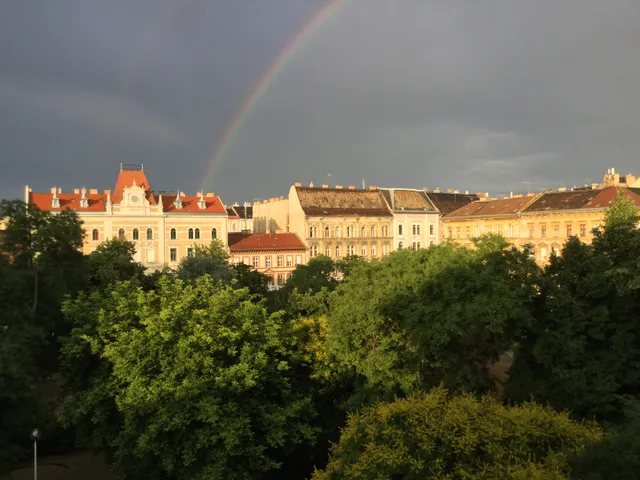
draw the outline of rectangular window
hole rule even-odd
[[[403,235],[403,225],[398,225],[398,233],[399,235]]]
[[[531,225],[528,227],[529,233],[529,238],[533,238],[534,234],[534,227],[535,226]]]
[[[325,249],[325,256],[330,257],[331,255],[331,248],[327,246]]]
[[[580,224],[580,236],[582,237],[586,236],[586,224]]]
[[[170,261],[172,262],[176,262],[177,260],[177,248],[170,248]]]
[[[412,225],[412,231],[413,235],[416,235],[417,233],[417,225],[413,224],[415,225]]]
[[[242,263],[246,264],[244,265],[249,265],[250,263],[249,264],[250,260],[249,257],[243,257]]]
[[[466,226],[466,232],[465,230],[466,236],[466,238],[470,238],[471,236],[471,231],[470,226]]]
[[[266,268],[270,268],[271,266],[271,256],[267,256],[265,259],[265,266]]]
[[[496,228],[496,233],[499,235],[503,234],[502,233],[502,225],[497,225]]]
[[[236,257],[236,258],[233,259],[234,266],[235,265],[236,265],[240,263],[240,259]]]
[[[461,234],[461,227],[457,226],[459,227],[456,227],[456,238],[460,238]]]
[[[300,255],[296,255],[295,260],[295,265],[298,265],[302,263],[302,256]],[[317,245],[315,248],[315,256],[317,256]]]
[[[553,235],[556,239],[559,235],[559,224],[558,226],[557,224],[553,226]]]
[[[284,275],[282,274],[278,274],[277,278],[277,282],[278,286],[280,286],[284,285]]]
[[[432,224],[430,224],[429,229],[429,233],[430,235],[434,235],[434,225]]]
[[[568,237],[572,236],[572,225],[568,224],[570,225],[566,225],[566,236]]]
[[[513,237],[513,226],[514,225],[510,224],[508,226],[508,235],[509,237]]]
[[[541,225],[541,229],[540,234],[541,232],[541,238],[546,238],[546,225]]]
[[[374,257],[376,256],[376,247],[377,246],[373,245],[371,247],[371,256]]]
[[[194,256],[194,252],[192,247],[188,247],[187,250],[187,257],[192,257]]]
[[[542,247],[541,246],[540,251],[541,260],[546,260],[547,258],[547,249],[546,247]]]
[[[257,269],[258,267],[259,269],[259,258],[258,256],[254,256],[253,259],[253,267]]]
[[[284,264],[284,257],[282,255],[278,255],[280,256],[277,256],[277,265],[278,267],[282,267]]]
[[[493,233],[492,232],[492,227],[493,226],[490,225],[486,226],[486,232],[489,234]]]
[[[415,227],[417,227],[417,235],[421,235],[421,226],[419,224]]]
[[[288,267],[293,266],[293,257],[289,255],[286,258],[286,266]]]

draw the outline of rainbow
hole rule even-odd
[[[216,149],[207,166],[200,190],[204,190],[207,185],[213,184],[213,174],[230,147],[255,106],[268,90],[278,76],[284,69],[288,63],[302,47],[307,39],[316,31],[325,24],[328,19],[336,13],[345,2],[345,0],[330,0],[330,2],[320,9],[306,25],[302,27],[270,66],[262,75],[226,129]]]

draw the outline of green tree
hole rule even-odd
[[[88,268],[89,286],[94,289],[103,289],[120,281],[131,280],[137,282],[142,281],[145,270],[144,266],[134,260],[135,250],[135,243],[123,239],[114,238],[102,242],[88,257]]]
[[[436,388],[427,394],[419,393],[406,398],[364,409],[361,413],[350,416],[339,442],[332,448],[330,461],[325,471],[316,471],[313,478],[317,480],[330,479],[444,479],[467,478],[492,480],[505,479],[555,479],[566,478],[569,472],[568,457],[601,438],[601,432],[595,424],[581,424],[569,419],[568,415],[531,403],[513,407],[505,407],[488,397],[478,400],[469,394],[450,396],[443,388]]]
[[[27,279],[19,274],[5,255],[0,254],[0,412],[0,476],[10,470],[12,466],[23,459],[29,448],[28,432],[42,421],[42,407],[35,394],[33,387],[39,377],[36,359],[44,345],[44,331],[38,327],[31,311],[29,294],[25,299],[24,293],[27,289],[24,283]]]
[[[234,272],[228,262],[228,255],[224,247],[219,240],[213,240],[209,246],[194,245],[194,252],[193,256],[186,257],[181,260],[176,271],[177,277],[182,280],[193,281],[205,275],[211,276],[214,280],[223,282],[225,284],[230,284],[235,277]]]
[[[112,451],[115,468],[127,478],[182,478],[186,479],[251,478],[280,467],[278,460],[298,445],[313,440],[317,431],[310,423],[314,414],[310,398],[296,386],[291,363],[291,344],[279,315],[269,315],[263,305],[253,301],[247,290],[221,286],[205,275],[192,283],[162,277],[156,291],[145,292],[140,288],[134,289],[127,283],[118,284],[111,292],[81,297],[66,304],[65,311],[74,322],[75,327],[63,350],[69,389],[67,402],[62,410],[62,417],[66,424],[93,425],[94,435],[89,442],[95,446],[108,445]],[[87,377],[82,373],[89,362],[99,362],[103,367],[87,369],[100,374]]]
[[[343,364],[365,378],[367,386],[382,393],[378,398],[390,398],[396,394],[407,394],[419,388],[428,388],[443,382],[447,387],[471,390],[486,390],[491,386],[486,367],[508,349],[518,329],[529,320],[529,304],[534,301],[537,268],[525,252],[508,247],[505,242],[490,238],[479,240],[475,251],[451,243],[419,251],[405,250],[398,251],[378,262],[358,264],[339,286],[332,297],[327,341],[329,350]]]
[[[239,263],[231,266],[231,270],[235,281],[235,286],[239,288],[247,288],[252,295],[256,295],[259,299],[267,297],[268,291],[268,277],[261,273],[253,269],[249,266],[243,263]]]
[[[595,234],[591,245],[582,244],[575,238],[568,241],[561,255],[553,258],[546,269],[540,297],[543,301],[538,304],[534,314],[536,320],[524,332],[511,369],[508,385],[509,396],[515,400],[526,400],[533,397],[536,401],[549,403],[556,408],[570,410],[575,417],[583,417],[615,422],[622,421],[625,399],[640,397],[640,373],[636,367],[640,362],[640,326],[637,320],[637,313],[640,309],[640,233],[637,229],[635,209],[624,197],[619,195],[606,214],[607,223]]]

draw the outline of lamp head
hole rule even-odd
[[[32,440],[36,441],[40,438],[41,434],[41,432],[38,428],[32,430],[31,435],[30,435]]]

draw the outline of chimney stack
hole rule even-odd
[[[310,182],[309,186],[310,188],[314,188],[314,186],[313,182]]]
[[[322,184],[322,188],[325,189],[329,188],[330,187],[326,184]]]
[[[350,190],[355,190],[355,186],[350,185],[348,188]]]
[[[300,187],[303,185],[299,182],[295,182],[294,186],[296,187]]]
[[[336,187],[334,188],[338,189],[342,189],[344,188],[340,185],[336,185]]]

